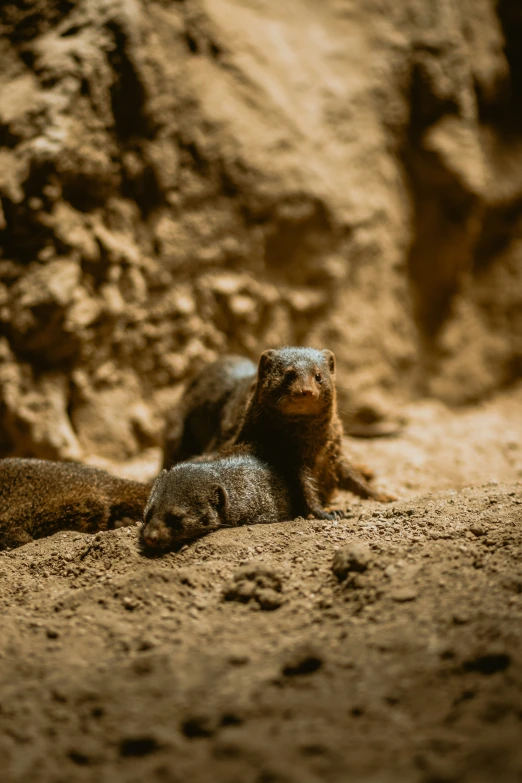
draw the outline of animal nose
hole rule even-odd
[[[315,396],[314,395],[314,393],[312,389],[303,389],[301,393],[303,397]]]
[[[157,530],[151,530],[153,531],[149,531],[144,534],[144,538],[147,544],[152,545],[157,545],[157,544],[159,540],[159,534]]]

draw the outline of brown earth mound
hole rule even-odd
[[[522,409],[519,390],[477,409],[454,415],[428,403],[409,409],[411,423],[400,439],[347,445],[360,456],[370,453],[383,481],[400,491],[403,500],[385,506],[346,495],[339,500],[351,509],[351,517],[339,523],[305,520],[219,531],[164,556],[150,559],[140,552],[136,527],[89,535],[61,533],[0,555],[0,753],[4,783],[132,782],[333,783],[355,780],[365,783],[515,783],[522,778],[521,732],[522,728]],[[462,489],[468,475],[477,486]]]

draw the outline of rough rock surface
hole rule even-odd
[[[346,495],[338,501],[351,507],[352,518],[338,522],[306,520],[221,530],[167,555],[148,559],[140,551],[136,527],[88,535],[62,532],[0,555],[0,750],[2,783],[185,783],[346,783],[349,779],[364,783],[516,783],[522,779],[522,412],[519,395],[511,392],[479,408],[456,414],[426,403],[411,408],[409,428],[396,440],[349,444],[358,456],[370,450],[373,463],[403,499],[385,506]],[[339,579],[332,569],[347,550],[367,567]]]
[[[126,0],[5,0],[0,5],[0,402],[1,453],[56,458],[122,461],[158,444],[163,416],[188,372],[226,347],[254,355],[262,348],[287,342],[326,345],[337,352],[346,418],[369,399],[374,408],[424,392],[455,403],[478,399],[521,374],[522,360],[522,23],[517,0],[402,0],[323,0],[185,0],[181,2]]]

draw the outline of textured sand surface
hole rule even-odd
[[[399,439],[346,444],[379,470],[378,480],[403,498],[385,506],[344,496],[338,500],[352,510],[349,519],[336,523],[308,520],[219,531],[162,557],[148,558],[140,552],[136,527],[95,534],[61,533],[0,555],[0,750],[5,783],[75,781],[194,781],[312,783],[326,781],[512,783],[521,779],[522,677],[522,437],[520,392],[515,390],[480,408],[454,415],[438,405],[422,404]]]

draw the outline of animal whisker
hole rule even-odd
[[[131,519],[134,523],[143,523],[143,514],[139,514],[135,511],[131,511],[122,516],[125,518]]]
[[[336,378],[335,384],[336,388],[351,394],[355,393],[354,392],[354,387],[345,386],[345,385],[339,383],[339,382]]]
[[[352,415],[352,416],[357,413],[359,409],[357,407],[353,406],[338,406],[338,412],[347,415]]]

